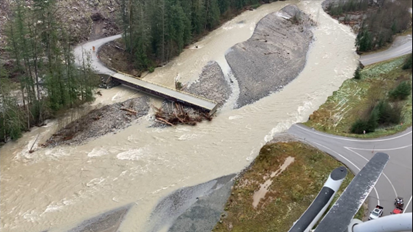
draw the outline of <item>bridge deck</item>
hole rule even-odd
[[[128,76],[124,75],[120,73],[116,73],[111,75],[114,79],[122,84],[126,85],[145,92],[151,94],[162,97],[169,100],[176,101],[198,108],[205,111],[208,111],[211,116],[217,111],[218,105],[212,101],[204,99],[185,93],[174,90],[154,84],[150,83]]]

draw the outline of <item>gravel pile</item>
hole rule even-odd
[[[93,138],[97,138],[106,134],[115,132],[128,127],[137,119],[148,114],[149,110],[148,97],[143,97],[139,98],[131,99],[121,103],[105,106],[99,109],[95,110],[75,121],[59,131],[46,141],[45,146],[72,145],[77,145],[82,144]],[[137,111],[136,115],[132,112],[126,111],[128,110]]]
[[[224,206],[230,196],[231,188],[235,174],[224,176],[198,185],[179,189],[160,201],[154,209],[151,216],[147,231],[167,231],[164,229],[168,228],[168,232],[196,232],[211,231],[219,220],[222,212],[224,211]]]
[[[204,68],[200,76],[198,81],[187,86],[184,90],[189,93],[214,101],[217,103],[222,104],[230,97],[232,91],[230,85],[226,80],[221,68],[217,62],[211,60]]]
[[[238,108],[255,102],[271,93],[281,89],[299,75],[306,63],[306,55],[313,37],[311,29],[314,25],[313,21],[306,14],[302,12],[295,6],[290,5],[277,12],[268,15],[259,22],[252,37],[247,41],[236,45],[227,53],[226,58],[240,86],[240,96],[237,102]]]
[[[88,231],[93,232],[91,231],[108,232],[116,232],[121,224],[123,219],[128,212],[132,206],[133,205],[128,205],[123,207],[116,209],[110,211],[97,216],[86,220],[76,227],[68,231],[69,232],[84,232]]]

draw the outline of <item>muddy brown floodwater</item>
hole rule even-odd
[[[50,122],[47,127],[36,128],[15,143],[9,143],[0,150],[1,190],[1,231],[39,231],[52,228],[72,227],[84,220],[110,210],[133,203],[132,207],[121,227],[122,231],[143,231],[152,210],[159,200],[180,187],[195,185],[222,176],[238,172],[248,165],[258,154],[261,147],[277,133],[287,130],[294,123],[306,121],[309,115],[321,105],[333,91],[337,90],[345,79],[351,78],[359,60],[354,47],[355,36],[348,27],[339,24],[321,10],[321,1],[304,1],[297,4],[303,11],[311,15],[318,25],[314,30],[315,39],[307,56],[307,64],[301,74],[281,91],[237,110],[233,110],[229,107],[222,110],[212,122],[201,123],[197,127],[151,128],[151,115],[140,119],[138,123],[116,134],[109,134],[80,146],[40,149],[29,155],[28,149],[40,133],[40,144],[62,124],[66,124],[65,119]],[[146,78],[151,81],[170,85],[177,75],[184,82],[192,80],[202,71],[202,67],[210,60],[215,60],[223,66],[225,51],[236,43],[247,40],[251,36],[256,23],[268,13],[281,9],[288,2],[275,2],[252,12],[248,11],[222,26],[197,44],[198,49],[190,48],[170,64]],[[122,87],[118,87],[107,91],[102,91],[104,98],[99,98],[94,107],[121,101],[140,94]],[[77,117],[83,113],[75,112],[65,118]]]

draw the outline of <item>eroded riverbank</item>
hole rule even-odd
[[[271,140],[274,134],[286,130],[294,123],[303,121],[336,90],[340,87],[344,80],[351,78],[358,63],[354,50],[354,36],[346,26],[340,25],[321,10],[321,1],[300,2],[299,6],[318,23],[318,27],[313,31],[315,39],[307,57],[307,65],[298,77],[278,93],[269,96],[251,105],[232,111],[224,111],[211,123],[202,123],[197,128],[185,127],[161,129],[149,127],[149,120],[145,118],[140,119],[141,123],[132,126],[116,134],[107,135],[80,146],[44,149],[29,156],[24,149],[37,134],[33,133],[27,134],[19,142],[7,145],[0,150],[1,184],[2,197],[1,211],[7,213],[1,218],[2,228],[11,231],[37,231],[65,224],[70,228],[84,219],[130,203],[134,204],[121,227],[124,231],[143,231],[152,210],[159,200],[175,190],[185,186],[191,186],[240,171],[253,160],[264,143]],[[226,49],[216,45],[225,40],[225,27],[243,28],[253,22],[255,18],[248,18],[248,14],[260,12],[259,8],[256,12],[247,12],[225,25],[202,41],[198,45],[210,52],[196,54],[196,49],[190,51],[170,64],[147,77],[161,83],[173,83],[180,65],[186,68],[178,75],[185,80],[189,81],[201,71],[203,66],[210,60],[216,60],[220,63]],[[263,7],[272,12],[281,9],[286,3],[277,2]],[[199,66],[183,64],[185,58],[205,64]],[[247,39],[251,34],[250,27],[245,31]],[[248,24],[236,24],[246,18]],[[232,38],[234,31],[228,31],[228,38]],[[112,95],[103,92],[105,98],[110,99]],[[6,202],[14,202],[13,206]]]

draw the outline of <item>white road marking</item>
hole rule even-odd
[[[384,149],[380,149],[374,148],[374,152],[375,151],[385,151],[400,150],[405,149],[413,146],[412,145],[412,144],[409,145],[401,147],[392,148]],[[373,149],[369,149],[359,148],[347,147],[351,149],[366,151],[370,151],[373,150]]]
[[[412,200],[412,195],[411,197],[403,212],[404,213],[405,213]]]
[[[383,170],[383,175],[388,181],[392,187],[396,197],[398,196],[398,194],[395,188],[395,187],[391,181],[385,173]],[[348,147],[343,147],[346,149],[354,153],[368,162],[369,160],[360,154],[354,151]]]
[[[404,134],[400,135],[399,136],[386,139],[372,140],[351,139],[347,139],[342,137],[336,136],[331,136],[315,131],[313,131],[302,126],[298,125],[298,127],[304,130],[321,136],[334,139],[347,141],[358,142],[380,142],[393,140],[401,138],[413,133],[410,131]]]
[[[361,170],[360,168],[348,159],[342,155],[335,151],[325,146],[315,142],[311,142],[319,146],[324,147],[324,148],[329,150],[333,152],[341,157],[352,165],[359,171]],[[380,203],[380,198],[377,190],[376,187],[373,187],[374,190],[377,197],[378,205],[382,205]],[[375,185],[377,183],[376,181]]]

